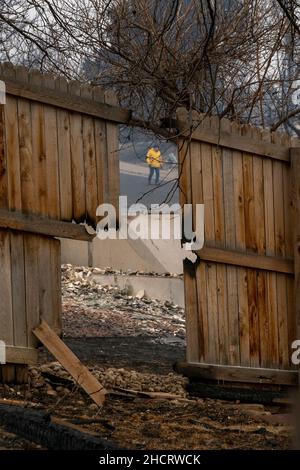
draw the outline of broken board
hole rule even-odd
[[[80,361],[76,356],[65,344],[49,326],[45,321],[42,321],[40,325],[33,330],[34,334],[60,363],[73,378],[76,381],[98,406],[102,406],[105,400],[105,396],[107,392],[103,386],[99,382],[91,373]]]

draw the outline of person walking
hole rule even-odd
[[[155,185],[159,184],[160,174],[160,169],[162,165],[161,153],[159,149],[158,145],[155,145],[148,150],[148,151],[146,160],[149,166],[149,171],[148,184],[151,185],[151,181],[154,174],[155,174]]]

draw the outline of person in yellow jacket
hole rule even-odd
[[[148,183],[150,186],[152,178],[155,172],[155,184],[159,184],[160,173],[160,169],[162,165],[162,158],[161,153],[158,146],[156,145],[155,145],[148,150],[148,151],[146,160],[149,166],[149,172]]]

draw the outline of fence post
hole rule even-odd
[[[296,318],[297,334],[297,339],[300,339],[300,147],[290,149],[292,179],[292,193],[294,236],[294,310]],[[300,367],[298,370],[298,392],[296,408],[297,412],[296,447],[298,449],[300,449],[300,404],[299,400],[300,396],[299,392],[300,382]]]

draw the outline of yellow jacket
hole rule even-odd
[[[157,151],[154,150],[154,148],[150,148],[147,154],[147,158],[146,160],[148,164],[152,167],[156,168],[160,168],[162,162],[161,159],[161,153],[159,150]]]

